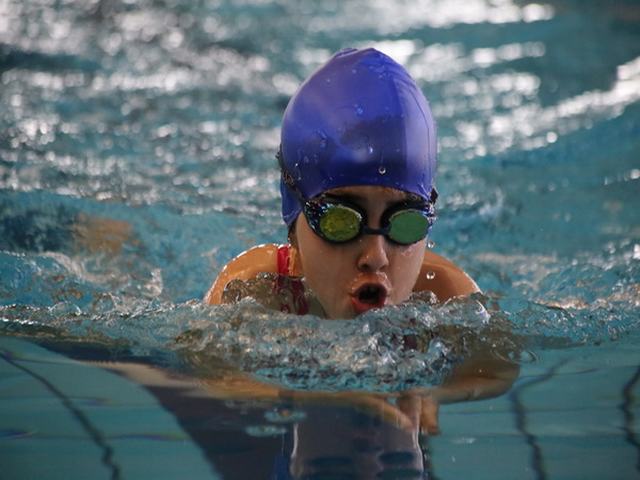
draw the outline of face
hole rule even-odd
[[[408,299],[419,274],[425,250],[426,239],[410,245],[400,245],[389,242],[383,235],[365,234],[347,243],[337,244],[327,242],[314,233],[303,214],[299,215],[295,228],[295,243],[299,254],[302,273],[321,304],[328,318],[351,318],[370,309],[401,303]],[[341,198],[359,206],[367,213],[368,227],[381,228],[380,220],[385,210],[407,199],[408,194],[391,188],[371,186],[356,186],[335,189],[325,192],[334,197]]]

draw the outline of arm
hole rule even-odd
[[[245,281],[255,278],[260,273],[276,273],[277,267],[277,245],[273,244],[264,244],[252,248],[242,253],[230,261],[222,270],[214,282],[204,299],[206,304],[221,304],[224,290],[228,283],[235,279]]]
[[[430,434],[436,434],[440,433],[438,417],[440,404],[452,403],[492,398],[506,393],[517,378],[519,371],[519,366],[515,363],[482,355],[485,358],[471,357],[458,367],[442,385],[427,389],[418,389],[401,394],[397,402],[398,407],[407,418],[412,418],[415,425],[419,427],[422,432]]]
[[[399,408],[388,402],[388,398],[397,396],[392,394],[388,395],[362,392],[318,392],[289,390],[275,385],[260,381],[247,374],[232,370],[221,370],[214,376],[206,378],[198,378],[188,377],[176,372],[163,369],[157,366],[124,362],[87,362],[96,366],[117,372],[141,385],[157,387],[179,388],[190,392],[194,395],[210,397],[224,400],[271,401],[281,401],[285,399],[297,405],[314,404],[329,404],[350,406],[380,417],[384,420],[400,428],[411,430],[415,428],[415,419],[411,418]],[[400,402],[407,403],[403,398]]]
[[[470,339],[470,351],[460,364],[456,365],[441,385],[427,388],[416,388],[400,395],[407,400],[397,404],[406,415],[419,418],[417,423],[423,431],[432,434],[439,433],[438,414],[440,404],[444,404],[480,400],[496,397],[506,393],[511,387],[519,375],[520,367],[516,361],[510,359],[512,354],[517,354],[521,348],[508,330],[495,326],[483,332],[483,342],[477,343]],[[460,338],[466,334],[458,329],[449,329],[445,327],[440,333],[451,338]],[[404,405],[413,406],[418,412],[405,411]]]
[[[440,403],[453,403],[463,401],[478,400],[495,397],[507,392],[519,375],[519,364],[500,358],[490,352],[477,352],[457,367],[441,386],[434,388],[430,394]]]

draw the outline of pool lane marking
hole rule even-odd
[[[532,451],[531,456],[532,467],[538,480],[545,480],[548,478],[541,448],[535,435],[528,431],[526,410],[520,396],[522,391],[534,385],[550,380],[562,366],[568,362],[564,360],[551,368],[544,374],[529,381],[515,388],[509,393],[508,397],[512,404],[513,410],[516,420],[516,429],[525,437],[525,441]]]
[[[634,420],[634,416],[632,411],[632,407],[634,400],[633,390],[640,380],[640,367],[638,367],[634,374],[624,386],[622,392],[623,400],[619,407],[622,411],[624,422],[623,430],[625,434],[625,439],[631,446],[635,448],[637,453],[636,470],[640,472],[640,443],[636,436],[633,426]]]
[[[78,421],[96,445],[102,450],[103,454],[101,459],[103,464],[111,471],[111,480],[117,480],[121,479],[120,468],[113,460],[113,448],[109,446],[99,430],[95,427],[83,412],[74,405],[70,398],[61,391],[44,377],[13,360],[11,353],[4,350],[0,350],[0,357],[10,364],[19,369],[39,382],[61,401],[63,405]]]

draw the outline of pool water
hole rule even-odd
[[[636,478],[640,476],[640,346],[640,8],[635,1],[556,0],[539,3],[511,0],[341,2],[212,0],[186,3],[154,0],[32,1],[5,0],[0,6],[0,478],[355,478]],[[249,300],[233,306],[207,307],[199,302],[227,260],[254,244],[286,240],[280,215],[276,158],[281,114],[299,83],[335,51],[348,46],[378,48],[405,65],[430,100],[439,129],[439,218],[433,230],[434,250],[462,266],[481,286],[484,296],[444,306],[416,305],[370,313],[354,322],[328,322],[270,312]],[[398,351],[395,339],[406,332],[406,318],[420,318],[415,335],[447,324],[462,328],[468,338],[487,343],[486,322],[508,323],[522,348],[520,376],[509,393],[493,399],[441,406],[439,436],[415,436],[360,405],[312,402],[300,406],[281,399],[220,398],[204,381],[229,366],[302,391],[326,390],[399,391],[408,386],[438,384],[459,355],[455,342],[431,342],[424,353]]]

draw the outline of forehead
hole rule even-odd
[[[383,200],[389,202],[398,202],[410,199],[414,196],[402,190],[400,190],[388,187],[378,186],[350,186],[331,189],[323,193],[338,196],[342,196],[352,198],[359,200]]]

